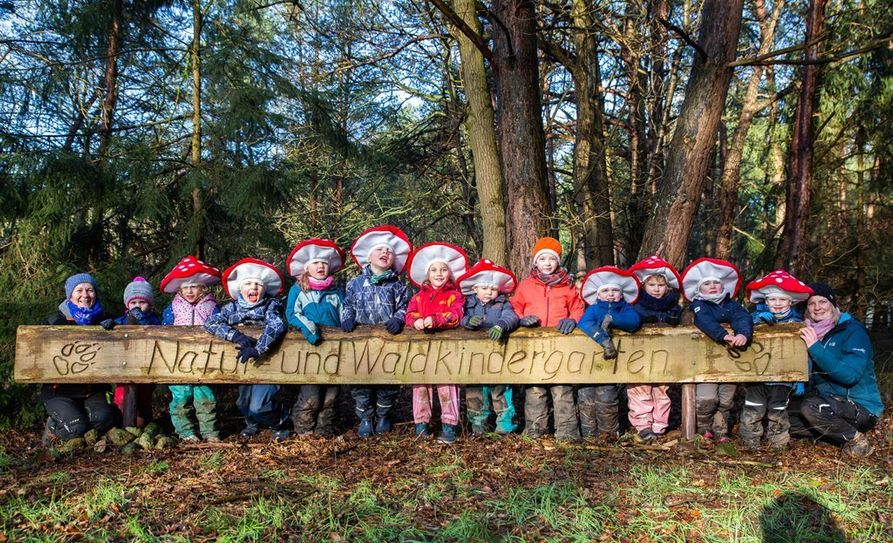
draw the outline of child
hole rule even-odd
[[[491,260],[483,259],[457,280],[457,284],[465,296],[464,315],[461,321],[462,326],[471,330],[486,329],[491,340],[498,341],[518,327],[519,320],[506,296],[514,290],[517,283],[515,276],[510,270],[496,265]],[[509,434],[515,431],[513,395],[511,386],[503,385],[488,386],[468,385],[466,389],[467,417],[476,436],[485,433],[491,402],[496,414],[496,433],[501,434]]]
[[[348,282],[341,317],[341,328],[346,332],[352,331],[357,324],[371,325],[384,324],[388,332],[395,335],[402,331],[408,299],[407,288],[398,278],[412,250],[412,245],[404,232],[397,227],[386,225],[365,230],[354,243],[351,250],[352,258],[362,270],[361,275]],[[399,391],[398,386],[354,386],[351,391],[355,404],[356,413],[359,419],[358,436],[363,437],[386,433],[392,429],[390,413]]]
[[[736,267],[728,261],[710,258],[700,258],[690,264],[682,274],[683,294],[691,303],[695,325],[710,338],[731,348],[744,349],[752,339],[753,324],[749,313],[738,303],[731,299],[738,294],[741,281],[740,274]],[[697,430],[705,439],[714,439],[718,442],[727,442],[728,424],[736,388],[736,384],[714,383],[701,383],[696,386]],[[720,323],[729,323],[734,331],[731,335]]]
[[[171,304],[162,312],[162,324],[181,326],[203,326],[211,316],[219,311],[214,294],[208,291],[209,286],[220,282],[220,272],[217,268],[210,266],[193,256],[186,256],[165,277],[161,283],[161,290],[166,293],[176,293]],[[199,443],[202,439],[210,443],[220,442],[218,430],[216,426],[216,397],[209,385],[169,385],[172,396],[169,409],[174,429],[182,441],[189,443]]]
[[[117,410],[107,400],[108,385],[67,383],[65,384],[46,384],[41,387],[40,397],[48,414],[42,439],[44,445],[49,446],[55,441],[60,439],[66,441],[82,436],[93,428],[102,434],[113,427],[118,419]],[[66,299],[60,303],[58,312],[47,320],[47,324],[55,326],[68,325],[96,325],[102,323],[104,328],[112,324],[105,313],[96,292],[96,284],[94,278],[85,272],[69,276],[65,283]]]
[[[123,297],[126,311],[125,315],[115,319],[115,325],[161,325],[162,321],[154,311],[154,297],[151,285],[143,277],[137,276],[125,289]],[[137,384],[130,388],[136,396],[136,427],[142,427],[152,420],[152,396],[155,386],[154,384]],[[114,402],[123,413],[124,409],[125,386],[119,385],[115,388]]]
[[[533,264],[530,275],[521,282],[515,294],[510,300],[512,307],[520,318],[519,325],[529,327],[542,325],[556,327],[563,334],[569,334],[575,329],[577,320],[583,315],[583,304],[566,269],[561,267],[560,260],[562,249],[559,241],[549,236],[537,240],[532,252]],[[527,386],[525,397],[525,434],[535,438],[544,436],[549,430],[548,398],[551,394],[554,413],[555,437],[560,440],[576,441],[580,438],[572,385],[550,385],[546,386]]]
[[[643,323],[663,323],[675,326],[679,324],[682,309],[679,303],[679,290],[681,282],[678,272],[666,261],[656,256],[652,256],[631,266],[628,270],[635,274],[642,284],[637,302],[631,306],[639,315]],[[669,385],[627,385],[627,393],[629,409],[628,417],[639,438],[647,442],[658,439],[665,433],[668,426],[671,403],[668,393]]]
[[[745,404],[741,415],[740,434],[744,448],[748,450],[756,450],[760,448],[763,431],[763,419],[768,418],[766,435],[768,443],[773,450],[783,450],[790,441],[790,423],[787,409],[789,397],[794,383],[748,383],[745,387]],[[748,284],[745,291],[748,299],[757,305],[752,317],[754,324],[770,324],[789,322],[803,322],[802,317],[793,306],[794,303],[805,302],[812,293],[812,289],[783,270],[777,270],[762,278]]]
[[[241,364],[265,356],[286,333],[287,327],[281,316],[281,301],[275,297],[281,292],[284,280],[278,269],[263,261],[252,258],[244,258],[225,270],[222,277],[224,288],[233,301],[223,306],[220,311],[207,319],[205,329],[218,337],[237,344],[239,351],[237,359]],[[287,438],[290,433],[286,426],[288,419],[276,397],[280,387],[273,384],[240,385],[237,406],[245,417],[246,425],[240,436],[251,437],[258,433],[260,425],[271,427],[275,441],[280,442]],[[256,340],[235,329],[236,324],[264,326],[261,336]]]
[[[585,301],[590,304],[584,313],[579,323],[580,329],[603,347],[605,359],[617,358],[617,351],[610,335],[610,328],[616,328],[629,332],[635,332],[641,325],[640,317],[630,304],[638,298],[639,284],[634,274],[611,266],[606,266],[592,270],[585,279],[582,294]],[[619,392],[617,384],[581,386],[578,393],[582,437],[594,437],[599,431],[615,437],[619,435]]]
[[[286,304],[286,319],[291,326],[300,330],[306,340],[313,346],[321,341],[319,326],[337,327],[341,324],[340,315],[343,305],[343,293],[334,284],[334,275],[343,265],[345,254],[333,241],[322,239],[309,239],[300,243],[293,249],[288,258],[289,273],[297,279],[290,289]],[[295,432],[300,435],[314,432],[320,436],[329,437],[335,434],[335,405],[339,392],[338,385],[317,385],[308,384],[300,386],[299,394],[292,410],[292,419]]]
[[[463,275],[468,267],[468,258],[462,249],[448,243],[432,242],[421,246],[414,251],[408,263],[410,281],[421,290],[409,300],[405,322],[420,331],[454,328],[458,326],[463,314],[464,297],[454,284],[455,278]],[[436,385],[441,411],[442,432],[437,438],[440,443],[450,445],[457,441],[460,416],[459,386],[455,385]],[[432,414],[434,385],[414,384],[412,388],[413,396],[413,414],[415,425],[415,436],[427,438]]]

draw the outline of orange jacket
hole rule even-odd
[[[423,285],[420,291],[411,298],[408,305],[405,320],[406,325],[412,326],[417,319],[429,317],[433,318],[434,328],[440,329],[457,327],[463,315],[464,302],[465,298],[462,294],[452,283],[448,282],[436,290],[428,285]]]
[[[553,286],[549,286],[533,276],[529,276],[521,281],[514,295],[510,301],[516,313],[521,317],[534,315],[540,318],[542,326],[553,327],[557,326],[560,320],[568,317],[577,321],[581,318],[585,308],[583,303],[570,279]]]

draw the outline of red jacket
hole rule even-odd
[[[463,315],[464,297],[451,281],[436,289],[428,285],[423,285],[421,290],[410,299],[406,314],[405,321],[408,326],[412,326],[417,319],[429,317],[433,317],[434,328],[454,328],[458,326]]]
[[[582,317],[585,307],[575,287],[569,278],[556,285],[548,286],[537,278],[531,275],[521,281],[514,295],[510,300],[513,307],[518,316],[522,317],[535,315],[540,318],[542,326],[555,327],[563,318],[571,318],[577,321]]]

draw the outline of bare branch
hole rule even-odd
[[[471,41],[488,61],[494,63],[493,53],[484,41],[482,36],[470,28],[448,4],[443,0],[429,0],[455,27]]]
[[[709,57],[702,47],[690,36],[686,32],[685,30],[677,26],[662,18],[657,18],[658,22],[666,28],[678,34],[683,41],[695,49],[704,61],[707,61]]]

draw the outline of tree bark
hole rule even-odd
[[[499,114],[499,138],[503,170],[506,183],[507,205],[507,241],[509,266],[521,275],[530,267],[531,251],[538,237],[548,232],[549,224],[541,99],[538,75],[537,41],[534,4],[531,0],[493,0],[494,26],[494,53]]]
[[[574,79],[577,115],[574,154],[574,178],[578,204],[583,214],[583,235],[585,264],[587,269],[614,264],[614,242],[610,208],[610,196],[606,168],[602,100],[599,88],[601,79],[596,37],[590,3],[584,0],[573,0],[572,17],[576,29],[573,39],[577,54],[576,61],[569,68]]]
[[[785,223],[781,249],[776,258],[776,264],[789,270],[795,275],[803,274],[809,257],[807,247],[807,235],[814,156],[813,145],[815,136],[813,118],[818,106],[818,90],[819,66],[815,64],[806,64],[802,70],[800,91],[794,119],[790,151],[790,179],[787,185]],[[825,0],[809,0],[806,35],[806,43],[812,42],[823,32]],[[805,62],[815,61],[819,55],[819,44],[814,44],[806,49]]]
[[[453,28],[452,32],[459,44],[462,79],[468,105],[465,122],[469,145],[471,149],[474,168],[474,182],[478,195],[483,236],[482,256],[500,263],[506,263],[506,225],[504,189],[495,125],[495,118],[489,85],[487,81],[483,54],[465,34]],[[454,0],[453,5],[457,14],[473,32],[481,34],[481,25],[475,13],[476,0]]]
[[[757,100],[763,71],[762,66],[754,66],[742,102],[742,107],[737,126],[726,154],[725,164],[722,172],[719,202],[719,220],[716,234],[715,253],[717,258],[726,259],[730,258],[732,247],[732,235],[738,207],[738,187],[740,179],[740,169],[746,138],[754,116],[762,106]],[[775,29],[785,2],[778,0],[771,15],[767,17],[765,0],[755,0],[755,12],[759,22],[761,40],[758,55],[764,55],[769,52],[774,42]]]
[[[641,66],[641,56],[643,40],[642,31],[644,16],[644,5],[631,1],[626,3],[626,11],[624,17],[624,32],[620,50],[628,86],[625,99],[629,148],[630,195],[627,206],[627,220],[628,244],[630,248],[638,248],[643,240],[647,205],[647,142],[645,113],[646,109],[644,95],[647,90],[647,73]]]
[[[191,161],[194,173],[201,168],[201,136],[202,132],[201,115],[201,39],[202,21],[201,4],[199,0],[193,0],[192,4],[193,12],[193,36],[191,56],[192,60],[192,92],[193,114],[192,118],[193,126],[191,145]],[[205,259],[206,243],[206,226],[203,194],[201,184],[197,181],[192,191],[193,217],[195,224],[195,244],[196,256],[200,259]]]
[[[106,71],[103,85],[104,95],[102,105],[100,139],[98,151],[98,156],[104,156],[111,141],[113,120],[118,94],[118,69],[117,60],[121,49],[123,6],[121,0],[114,0],[112,19],[109,31],[109,40],[107,52],[107,60]]]
[[[696,54],[683,103],[671,144],[664,176],[643,241],[640,257],[659,253],[676,267],[684,263],[687,243],[700,198],[704,188],[725,100],[733,71],[725,65],[734,60],[741,23],[743,0],[704,0],[698,43],[707,55]]]

